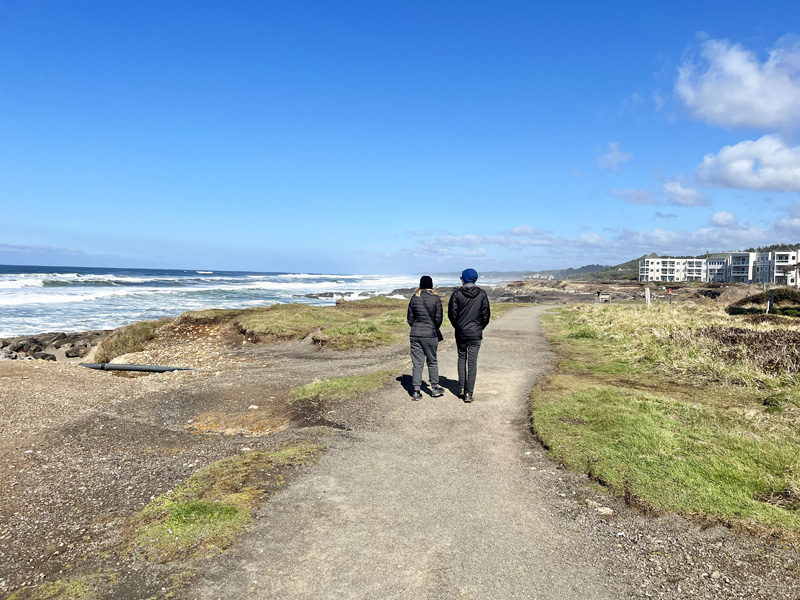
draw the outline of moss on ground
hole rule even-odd
[[[352,399],[377,390],[383,388],[389,379],[396,374],[396,370],[385,370],[362,375],[325,379],[296,388],[291,391],[289,402],[293,407],[311,410],[319,410],[329,402]]]
[[[106,572],[97,574],[81,575],[44,582],[39,587],[22,589],[10,595],[7,600],[97,600],[107,597],[119,579],[119,574],[112,572]]]
[[[152,562],[160,563],[180,559],[203,558],[217,554],[230,546],[251,521],[251,514],[259,500],[284,483],[284,472],[286,468],[310,464],[316,460],[323,448],[317,444],[304,443],[273,452],[251,452],[217,461],[199,470],[173,490],[151,501],[133,520],[128,547],[129,553]]]

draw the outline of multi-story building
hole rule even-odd
[[[800,281],[798,281],[798,251],[787,250],[773,252],[774,256],[773,278],[775,283],[782,285],[792,285],[796,286],[800,285]]]
[[[728,260],[731,254],[727,253],[709,254],[705,260],[705,265],[704,269],[705,273],[705,277],[704,281],[709,282],[723,282],[727,281],[728,271]]]
[[[768,283],[800,287],[800,252],[788,249],[768,252],[735,252],[710,254],[705,258],[688,258],[654,257],[644,258],[639,261],[639,281],[664,281],[668,282],[691,281],[714,282]]]

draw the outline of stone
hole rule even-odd
[[[614,512],[612,508],[602,506],[594,509],[597,513],[603,516],[613,516]]]
[[[89,353],[90,349],[89,347],[75,347],[68,349],[65,353],[66,358],[83,358]]]
[[[18,358],[18,357],[17,353],[9,350],[0,350],[0,360],[14,360]]]
[[[52,343],[53,347],[57,349],[62,347],[62,346],[70,344],[74,342],[74,337],[65,335],[65,337],[56,340]]]
[[[22,339],[18,339],[13,341],[9,344],[8,349],[13,352],[18,352],[23,351],[26,344],[26,340]]]
[[[34,354],[33,352],[33,357],[39,360],[54,361],[56,361],[56,356],[52,354],[44,352],[35,352]]]

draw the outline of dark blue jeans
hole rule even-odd
[[[439,379],[437,353],[438,343],[438,338],[425,338],[412,336],[410,339],[410,346],[413,369],[412,370],[412,384],[415,391],[420,389],[421,385],[423,366],[427,359],[428,370],[431,388],[438,386]]]
[[[476,379],[477,369],[477,359],[482,340],[478,339],[473,339],[463,340],[456,338],[456,342],[458,355],[458,376],[460,385],[466,393],[473,393]]]

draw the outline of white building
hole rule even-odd
[[[768,252],[734,252],[709,255],[705,258],[685,258],[655,257],[640,259],[639,264],[639,281],[681,282],[680,281],[763,283],[800,287],[800,266],[798,262],[799,252],[790,249]]]
[[[669,282],[690,281],[705,281],[705,259],[682,259],[658,257],[639,260],[639,281],[665,281]]]

